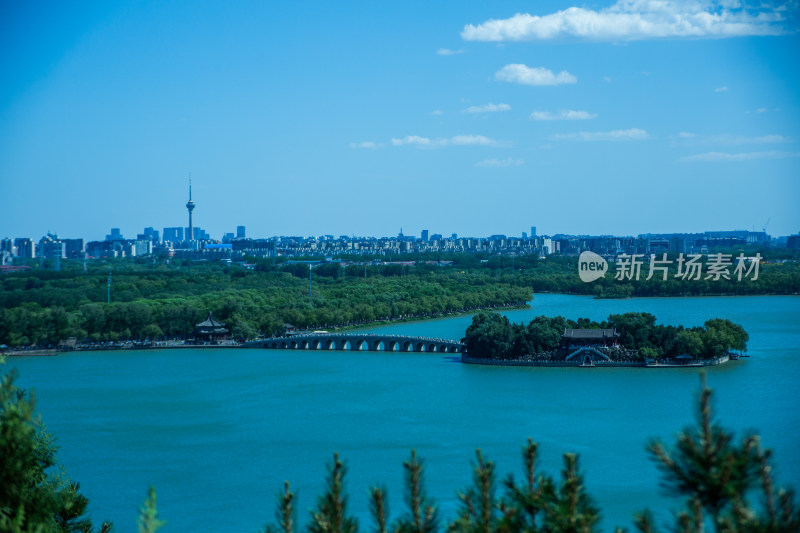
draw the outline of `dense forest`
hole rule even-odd
[[[710,319],[701,327],[688,328],[656,324],[656,317],[649,313],[639,313],[611,314],[606,321],[600,323],[583,318],[574,321],[561,316],[552,317],[538,316],[526,325],[511,323],[507,318],[496,313],[482,312],[474,316],[464,339],[468,356],[476,358],[508,360],[516,360],[543,353],[557,352],[564,329],[615,329],[619,336],[619,345],[640,360],[651,359],[672,358],[685,354],[695,359],[708,359],[720,356],[730,351],[745,351],[749,338],[743,327],[725,319]]]
[[[368,323],[372,321],[427,317],[486,308],[524,305],[531,297],[530,289],[484,275],[447,268],[397,268],[393,266],[368,266],[365,284],[364,267],[350,267],[345,274],[338,265],[321,265],[313,270],[309,282],[309,267],[304,264],[287,265],[281,269],[248,269],[207,264],[188,264],[179,268],[146,269],[121,261],[113,266],[110,292],[108,288],[109,271],[36,271],[0,277],[0,345],[54,344],[68,337],[98,341],[126,339],[136,340],[184,337],[210,312],[225,323],[235,338],[243,339],[283,333],[285,322],[300,328],[327,328]]]
[[[537,470],[538,445],[530,440],[522,449],[523,475],[520,481],[510,474],[499,484],[494,463],[477,451],[473,466],[472,485],[457,493],[461,504],[456,517],[448,524],[443,524],[434,501],[426,496],[423,463],[413,451],[404,465],[406,510],[396,519],[390,520],[386,489],[374,486],[368,490],[372,524],[362,530],[378,533],[589,533],[597,531],[601,513],[584,482],[576,454],[565,453],[559,478]],[[719,533],[800,532],[800,512],[792,491],[775,488],[771,452],[762,448],[758,435],[747,435],[737,442],[732,434],[713,421],[710,405],[711,391],[703,384],[698,407],[698,426],[684,429],[673,448],[653,440],[646,449],[662,473],[662,485],[683,500],[685,507],[675,513],[674,532],[699,533],[709,526]],[[0,531],[12,533],[108,533],[112,525],[105,521],[97,530],[86,514],[88,498],[80,493],[80,485],[59,473],[52,436],[45,431],[29,396],[14,385],[14,374],[5,374],[0,381],[0,495]],[[348,512],[348,496],[345,487],[346,465],[336,454],[327,469],[325,489],[301,528],[298,518],[298,500],[287,482],[279,494],[274,514],[276,521],[260,530],[268,533],[359,533],[359,521]],[[139,516],[139,532],[155,533],[164,523],[157,508],[155,491],[151,487]],[[654,517],[647,509],[634,513],[634,525],[641,533],[655,533]],[[169,522],[169,509],[164,516]]]
[[[650,280],[618,281],[611,274],[592,283],[583,283],[577,275],[577,258],[441,253],[392,257],[394,264],[375,264],[366,256],[363,264],[344,265],[336,261],[313,265],[283,258],[251,260],[252,268],[216,263],[143,258],[83,262],[63,260],[58,271],[48,261],[34,264],[30,271],[0,275],[0,345],[53,345],[68,337],[91,341],[138,340],[186,337],[209,312],[227,324],[234,338],[243,339],[282,333],[287,322],[301,329],[351,326],[377,321],[428,317],[480,309],[525,305],[533,293],[544,292],[593,295],[597,297],[797,294],[800,290],[800,263],[773,258],[761,265],[758,280],[679,280],[671,274],[666,282],[657,276]]]

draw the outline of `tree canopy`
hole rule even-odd
[[[697,359],[707,359],[717,357],[729,352],[746,350],[749,336],[741,326],[726,319],[710,319],[701,327],[688,328],[657,324],[655,316],[649,313],[637,312],[609,315],[608,319],[599,323],[582,317],[576,321],[560,316],[552,317],[538,316],[526,325],[512,323],[505,317],[495,312],[481,312],[473,316],[472,322],[465,332],[464,342],[469,356],[475,358],[513,360],[558,349],[565,329],[614,329],[619,335],[619,344],[641,359],[662,358],[672,358],[685,354]]]

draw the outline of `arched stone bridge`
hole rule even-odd
[[[243,346],[251,348],[282,349],[323,350],[382,351],[418,352],[461,353],[463,346],[462,342],[445,339],[394,335],[344,333],[340,334],[303,334],[287,337],[278,337],[248,342]]]

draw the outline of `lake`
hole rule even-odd
[[[414,447],[425,462],[428,494],[437,501],[442,518],[452,519],[457,509],[456,492],[468,486],[476,447],[496,463],[500,480],[509,472],[521,477],[521,449],[529,436],[540,443],[540,469],[558,476],[562,452],[578,452],[588,489],[603,510],[603,531],[618,525],[631,528],[633,512],[650,506],[662,525],[681,502],[662,494],[657,470],[643,448],[652,437],[671,444],[677,431],[693,422],[700,369],[494,367],[461,364],[453,354],[292,351],[249,349],[177,349],[135,351],[79,352],[51,357],[10,358],[5,366],[20,369],[19,386],[33,389],[45,424],[57,438],[59,460],[90,501],[90,514],[96,522],[113,519],[117,533],[136,532],[136,517],[149,485],[156,486],[160,516],[168,522],[162,531],[255,531],[274,519],[275,497],[287,479],[298,496],[299,520],[304,523],[324,485],[324,468],[336,450],[348,465],[347,485],[350,508],[364,531],[371,529],[366,494],[370,485],[387,485],[392,519],[404,512],[402,463]],[[741,431],[757,429],[765,446],[774,449],[779,483],[800,486],[800,297],[728,297],[598,300],[589,297],[537,294],[529,309],[504,312],[513,321],[527,321],[540,314],[604,320],[610,312],[647,311],[656,315],[660,323],[693,326],[718,316],[742,324],[750,335],[749,359],[706,369],[718,418],[724,426]],[[364,330],[460,339],[472,317],[457,317],[374,327]]]

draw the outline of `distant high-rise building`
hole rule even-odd
[[[194,240],[193,222],[192,215],[193,211],[195,208],[195,204],[192,200],[192,195],[191,180],[190,178],[189,187],[189,199],[186,205],[187,210],[189,215],[189,222],[188,233],[186,236],[188,240]]]
[[[17,251],[17,257],[22,258],[28,259],[32,259],[35,255],[35,244],[33,240],[29,238],[16,238],[14,241],[14,245]]]
[[[246,238],[246,235],[245,226],[241,225],[236,227],[236,238],[238,239],[242,239]]]
[[[143,240],[137,240],[132,243],[133,251],[130,255],[140,256],[144,256],[152,254],[153,250],[153,241],[149,239]]]
[[[527,239],[528,236],[526,231],[525,233],[523,230],[522,235],[522,239]]]
[[[57,235],[49,233],[40,240],[37,248],[39,257],[57,259],[65,258],[65,245],[63,241],[59,239]]]
[[[91,258],[110,257],[124,257],[124,252],[123,250],[125,242],[123,241],[91,241],[86,244],[86,255]]]
[[[124,240],[124,238],[119,228],[111,228],[111,230],[110,234],[106,235],[105,240],[108,241],[119,241]]]
[[[421,231],[421,239],[423,242],[427,242],[429,239],[429,231],[426,229]]]
[[[184,241],[184,228],[180,227],[165,227],[163,230],[163,241],[168,242],[175,243]]]
[[[143,233],[137,235],[137,240],[149,240],[156,244],[160,242],[160,235],[158,231],[151,227],[145,227]]]
[[[458,239],[458,235],[457,233],[453,233],[452,232],[451,237],[453,240],[457,240]]]
[[[799,249],[800,251],[800,234],[795,234],[797,235],[791,235],[787,237],[787,248],[792,249]]]
[[[210,240],[210,236],[206,231],[199,227],[194,227],[190,228],[185,228],[185,234],[186,240],[197,241],[206,240]]]
[[[63,239],[65,258],[76,259],[84,258],[86,249],[86,244],[85,239],[81,238],[75,239]]]
[[[4,238],[0,243],[0,251],[4,251],[7,252],[12,255],[14,250],[13,241],[9,238]]]
[[[530,234],[531,238],[535,238],[537,235],[537,233],[536,226],[531,226],[531,230]]]

